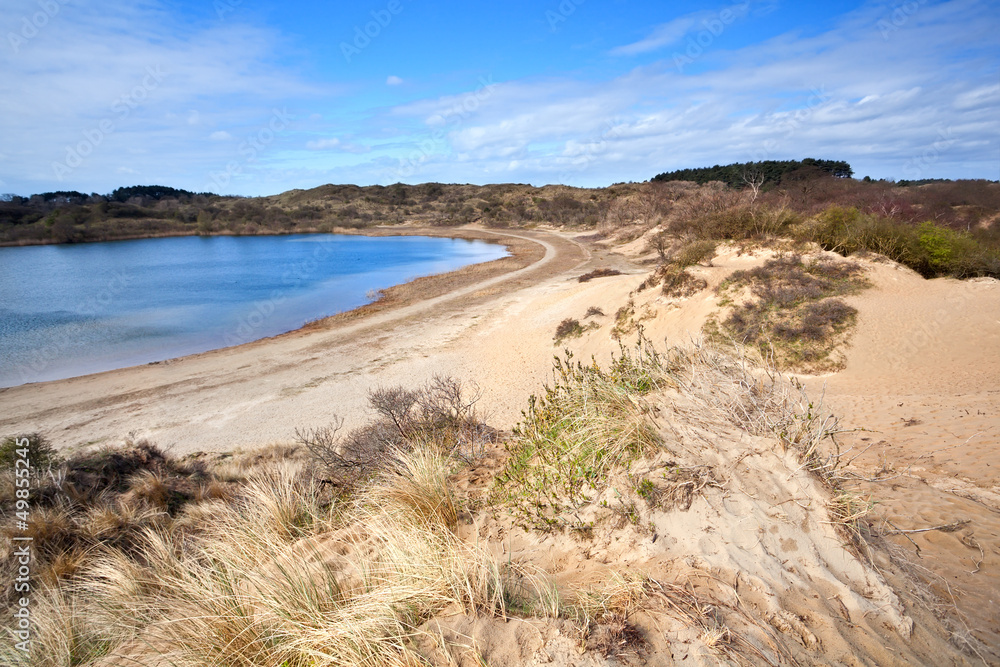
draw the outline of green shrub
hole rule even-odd
[[[861,213],[855,208],[831,207],[793,231],[797,238],[816,242],[824,248],[846,256],[861,251],[874,252],[913,269],[925,277],[950,276],[961,278],[980,276],[1000,277],[1000,248],[969,233],[956,231],[927,221],[918,226],[872,214]]]
[[[44,436],[38,433],[31,433],[22,435],[6,437],[0,445],[0,469],[14,469],[17,459],[26,459],[32,468],[46,468],[58,462],[59,458],[55,449]]]
[[[798,214],[786,208],[775,209],[742,205],[713,211],[687,219],[678,220],[670,226],[672,232],[692,235],[699,239],[732,240],[746,240],[782,234],[799,222]]]
[[[554,337],[554,340],[557,344],[567,338],[577,337],[583,334],[584,329],[578,319],[572,318],[565,318],[557,327]]]
[[[717,241],[709,239],[704,239],[691,242],[683,246],[674,253],[671,257],[671,262],[680,268],[684,268],[698,264],[707,260],[709,263],[716,253]]]

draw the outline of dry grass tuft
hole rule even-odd
[[[408,452],[396,451],[391,456],[392,463],[388,465],[377,481],[368,491],[367,497],[378,503],[382,511],[391,514],[403,514],[411,520],[415,517],[429,525],[442,525],[453,531],[457,523],[458,513],[448,480],[450,462],[441,454],[427,447],[418,447]]]
[[[632,575],[615,572],[611,577],[600,585],[587,590],[576,592],[564,606],[562,613],[580,624],[588,650],[597,652],[606,657],[621,656],[641,650],[646,644],[644,637],[629,621],[630,617],[642,607],[649,597],[649,579],[642,575]]]
[[[444,609],[503,617],[512,610],[546,615],[559,607],[544,579],[512,563],[501,564],[485,550],[462,542],[453,534],[458,514],[447,480],[453,460],[435,446],[416,446],[406,451],[392,451],[392,462],[348,504],[331,500],[297,462],[285,460],[251,474],[244,486],[227,501],[211,500],[185,506],[171,524],[149,525],[133,533],[127,547],[109,540],[86,555],[65,551],[65,559],[75,558],[72,582],[50,585],[33,613],[36,619],[35,653],[41,666],[84,664],[105,654],[157,653],[171,665],[287,666],[423,664],[414,645],[424,623]],[[107,507],[91,509],[91,530],[119,530]],[[139,474],[132,481],[144,498],[156,497],[157,479]],[[16,654],[0,656],[20,666]],[[50,526],[61,524],[53,514]]]

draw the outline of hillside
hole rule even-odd
[[[492,228],[528,229],[549,225],[574,229],[590,229],[622,240],[661,224],[671,235],[736,241],[767,235],[793,236],[845,253],[868,249],[912,266],[925,275],[998,275],[1000,244],[1000,183],[981,181],[949,181],[903,186],[886,182],[862,181],[843,177],[842,163],[821,160],[810,163],[755,163],[663,174],[644,184],[620,184],[601,189],[506,184],[482,186],[437,184],[376,186],[326,185],[309,190],[293,190],[271,197],[241,198],[192,193],[159,186],[123,187],[107,195],[66,192],[20,197],[8,195],[0,203],[0,245],[78,242],[186,234],[275,234],[359,230],[388,226],[454,227],[472,223]],[[734,174],[757,173],[751,184]]]

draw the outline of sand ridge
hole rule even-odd
[[[864,476],[881,481],[859,485],[878,502],[874,522],[888,520],[885,531],[916,531],[968,521],[956,530],[906,533],[889,537],[947,607],[957,608],[962,617],[955,632],[968,632],[990,646],[1000,646],[1000,380],[1000,281],[985,278],[966,281],[947,279],[926,280],[906,268],[878,262],[868,268],[875,287],[848,299],[859,311],[858,326],[846,351],[847,367],[839,373],[804,380],[812,396],[825,395],[827,406],[842,419],[842,428],[865,430],[843,436],[843,448],[858,455],[853,464]]]

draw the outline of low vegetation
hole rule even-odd
[[[330,231],[399,224],[450,226],[479,223],[489,227],[533,227],[541,224],[596,231],[589,237],[611,243],[633,240],[655,228],[661,229],[654,244],[665,262],[667,247],[732,240],[745,244],[763,244],[780,237],[818,244],[842,254],[869,252],[884,255],[930,277],[1000,276],[1000,183],[984,181],[889,182],[850,178],[851,166],[838,160],[743,163],[660,174],[647,183],[622,183],[599,189],[501,184],[483,186],[440,184],[374,186],[328,185],[261,198],[228,197],[155,186],[122,187],[109,194],[57,192],[29,196],[0,196],[0,244],[17,244],[90,241],[182,234],[275,234]]]
[[[622,272],[616,269],[604,268],[596,269],[578,277],[578,282],[588,282],[595,278],[606,277],[620,275]]]
[[[608,370],[603,370],[595,363],[587,365],[574,361],[568,350],[563,359],[556,358],[554,369],[555,381],[541,397],[532,396],[523,422],[516,428],[514,441],[507,443],[508,463],[496,478],[492,502],[510,507],[515,516],[527,526],[542,530],[569,528],[586,529],[574,515],[574,510],[593,500],[606,482],[609,472],[656,448],[658,437],[649,423],[641,397],[671,383],[665,359],[646,343],[633,351],[623,348]]]
[[[553,339],[557,345],[569,338],[573,338],[581,336],[584,332],[584,328],[578,319],[573,318],[564,318],[557,327]]]
[[[109,654],[127,660],[137,652],[158,654],[171,665],[377,665],[419,663],[415,639],[426,634],[420,624],[447,607],[502,618],[510,608],[533,609],[547,593],[531,576],[454,537],[457,510],[447,476],[460,459],[441,452],[454,446],[408,431],[413,447],[386,452],[384,464],[348,500],[322,483],[310,458],[290,448],[212,459],[174,460],[144,440],[70,459],[39,472],[32,511],[37,517],[28,531],[35,541],[32,659],[5,642],[0,652],[3,664],[63,667],[87,664]],[[339,556],[320,551],[319,535],[348,535],[357,549]],[[2,561],[5,572],[17,565],[9,550]],[[436,438],[444,434],[437,424],[422,424]],[[4,514],[10,516],[10,498],[4,498]],[[433,384],[418,393],[434,394]]]
[[[656,410],[687,401],[721,433],[727,421],[743,432],[795,451],[805,467],[835,485],[840,451],[821,447],[836,431],[836,422],[777,375],[764,373],[733,354],[706,347],[656,351],[641,334],[634,348],[622,348],[607,367],[577,362],[568,354],[554,364],[555,382],[529,404],[523,421],[499,450],[493,440],[468,450],[464,434],[488,432],[472,410],[477,394],[450,378],[435,378],[418,389],[373,388],[368,399],[384,439],[377,458],[350,478],[330,485],[350,438],[316,450],[315,429],[296,446],[278,445],[257,452],[173,458],[142,439],[59,460],[40,436],[32,446],[51,455],[36,475],[32,511],[45,518],[46,535],[37,527],[32,666],[98,665],[104,656],[122,663],[203,666],[334,666],[495,664],[475,638],[444,629],[451,618],[501,626],[515,617],[538,619],[571,639],[565,656],[644,661],[667,625],[672,646],[683,645],[743,664],[792,660],[798,644],[747,602],[710,591],[714,578],[680,573],[671,584],[662,577],[612,568],[583,585],[556,584],[550,574],[501,547],[496,525],[519,524],[539,541],[567,530],[584,542],[599,529],[623,537],[642,533],[651,545],[673,512],[688,512],[703,493],[716,493],[720,503],[738,489],[714,459],[677,453],[692,446],[712,446],[710,439],[676,440],[653,422]],[[829,514],[863,540],[864,501],[835,486]],[[479,501],[462,489],[471,471],[488,471]],[[16,667],[30,662],[8,642],[0,648],[0,661]],[[10,495],[2,498],[6,536],[14,535]],[[8,548],[0,564],[9,575],[15,561]]]
[[[728,337],[740,343],[755,347],[782,368],[816,371],[830,369],[838,364],[831,355],[844,340],[856,316],[856,310],[837,297],[854,293],[869,285],[859,264],[853,262],[822,259],[805,260],[796,254],[769,260],[759,268],[735,272],[719,286],[718,292],[725,302],[732,305],[729,315],[721,322],[721,328],[711,325],[708,330],[716,336]]]
[[[662,295],[673,298],[686,298],[706,288],[708,282],[688,271],[689,267],[702,263],[711,264],[711,259],[715,256],[718,242],[710,239],[696,240],[684,243],[675,251],[668,255],[663,248],[664,241],[662,233],[655,242],[661,251],[661,260],[655,271],[643,281],[638,288],[641,291],[662,284]]]
[[[437,376],[419,389],[408,389],[401,386],[376,388],[369,391],[368,401],[376,419],[341,436],[343,421],[334,416],[331,425],[295,430],[296,440],[312,457],[324,481],[345,493],[358,488],[380,473],[403,453],[407,453],[417,446],[432,446],[443,455],[469,461],[479,459],[487,446],[495,442],[499,434],[482,420],[475,409],[482,395],[476,386],[467,385],[450,376]]]
[[[956,230],[928,221],[915,225],[897,224],[888,218],[860,212],[857,208],[832,207],[798,229],[799,238],[817,242],[825,249],[848,255],[861,252],[875,253],[912,268],[927,278],[942,276],[965,278],[980,276],[1000,277],[1000,248],[985,237],[977,237],[969,232]]]

